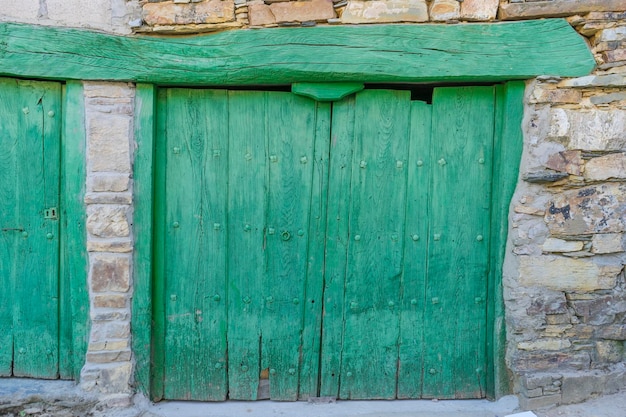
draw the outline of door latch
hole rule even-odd
[[[55,207],[50,207],[52,208],[45,209],[44,212],[44,218],[47,219],[57,220],[58,218],[58,209]]]

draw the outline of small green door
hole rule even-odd
[[[322,395],[348,399],[399,398],[481,398],[485,396],[487,310],[486,305],[490,231],[492,149],[494,145],[495,87],[435,88],[431,104],[411,99],[411,91],[367,90],[330,105],[283,92],[170,89],[160,91],[157,175],[156,256],[155,360],[153,385],[155,398],[206,400],[257,399],[268,384],[271,399],[293,400]]]
[[[0,155],[0,250],[0,368],[0,376],[19,376],[43,378],[57,378],[59,374],[59,231],[58,221],[59,189],[61,87],[60,83],[34,82],[0,78],[0,141],[3,149]]]

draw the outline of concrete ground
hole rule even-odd
[[[168,401],[153,404],[141,396],[136,396],[132,406],[124,408],[109,408],[95,397],[78,389],[72,381],[48,381],[25,379],[0,379],[0,416],[11,417],[226,417],[499,417],[513,416],[530,417],[626,417],[626,390],[620,393],[590,400],[582,404],[561,406],[525,413],[518,409],[517,397],[508,396],[494,402],[484,400],[408,401],[341,401],[326,403],[313,403],[305,402],[285,403],[268,401],[248,402],[231,401],[223,403],[211,403]]]

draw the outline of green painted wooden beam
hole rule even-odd
[[[104,34],[85,30],[56,28],[9,23],[0,23],[0,75],[35,78],[133,81],[165,85],[265,85],[301,82],[451,82],[494,81],[531,78],[538,75],[581,76],[589,74],[595,66],[595,62],[584,40],[562,19],[481,24],[477,23],[464,24],[329,26],[230,31],[188,38],[129,37]]]

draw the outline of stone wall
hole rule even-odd
[[[523,406],[529,408],[552,404],[577,402],[598,394],[613,392],[626,386],[626,283],[624,279],[626,215],[626,61],[626,12],[594,12],[567,18],[571,24],[589,40],[599,67],[593,75],[576,79],[539,78],[528,83],[524,124],[525,141],[520,182],[513,200],[506,271],[504,279],[509,343],[507,355],[508,364],[514,373]]]
[[[564,16],[581,35],[587,38],[599,66],[591,76],[574,79],[558,79],[548,75],[528,81],[523,125],[524,146],[519,183],[511,205],[509,238],[503,278],[508,342],[507,365],[524,407],[576,402],[626,386],[626,283],[623,270],[626,260],[626,6],[622,0],[548,0],[544,1],[454,0],[142,0],[93,0],[88,14],[78,0],[29,0],[0,4],[0,20],[93,28],[116,33],[194,33],[239,28],[352,24],[447,22],[451,24],[470,24],[474,22]],[[132,354],[130,348],[130,302],[132,295],[132,171],[134,86],[117,83],[85,83],[86,128],[88,141],[86,202],[90,263],[89,280],[92,324],[87,362],[80,378],[83,388],[116,395],[121,402],[132,392]]]
[[[132,288],[132,192],[131,173],[133,136],[134,86],[122,83],[104,83],[84,82],[85,122],[87,141],[87,183],[85,200],[87,215],[87,247],[90,267],[88,276],[91,326],[86,362],[81,373],[81,384],[84,389],[106,394],[108,403],[126,403],[132,387],[131,337],[130,330]]]

